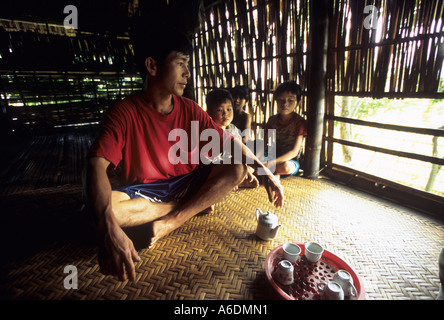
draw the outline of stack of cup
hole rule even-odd
[[[298,261],[301,252],[301,248],[297,245],[292,243],[287,243],[283,245],[283,254],[284,260],[280,261],[276,268],[275,275],[276,280],[280,283],[284,285],[291,285],[294,281],[294,275],[293,277],[294,268],[293,266],[296,261]]]
[[[283,260],[279,262],[275,270],[274,276],[277,281],[283,285],[291,285],[294,281],[294,274],[293,276],[294,269],[294,265],[300,258],[302,250],[301,247],[293,243],[289,242],[282,245],[283,252]],[[322,246],[314,242],[309,242],[305,244],[305,255],[308,261],[314,263],[318,261],[322,256],[323,250]]]

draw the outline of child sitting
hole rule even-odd
[[[232,123],[243,132],[247,129],[251,129],[252,116],[248,113],[244,109],[247,103],[250,99],[250,89],[246,86],[236,86],[230,90],[231,95],[233,99],[233,119]],[[243,144],[247,144],[246,143],[250,137],[246,134],[242,139]]]
[[[240,140],[242,139],[241,131],[233,124],[231,123],[233,119],[233,100],[230,92],[224,89],[216,89],[208,93],[206,100],[207,112],[216,124],[233,135],[236,138]],[[253,174],[254,170],[252,167],[248,166],[248,172],[247,176],[244,180],[239,186],[242,187],[255,187],[259,186],[259,182]],[[226,159],[227,155],[223,153],[222,160]]]
[[[286,81],[278,86],[274,92],[274,100],[277,104],[278,114],[271,116],[268,121],[265,130],[266,135],[271,128],[276,130],[276,139],[272,147],[275,147],[275,159],[268,159],[267,166],[271,170],[275,168],[274,173],[276,176],[285,175],[296,175],[299,170],[300,166],[298,159],[301,151],[304,138],[307,134],[307,128],[306,121],[299,115],[295,111],[296,107],[301,103],[301,87],[294,81]],[[267,143],[265,146],[267,152]],[[265,142],[269,138],[266,137]]]

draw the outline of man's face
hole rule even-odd
[[[160,69],[159,78],[159,82],[161,87],[165,93],[179,95],[179,96],[183,95],[184,90],[187,84],[188,79],[190,76],[188,65],[190,58],[189,56],[182,53],[176,51],[172,51],[166,58],[164,64]]]

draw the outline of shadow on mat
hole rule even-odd
[[[122,228],[127,235],[133,242],[133,244],[137,252],[138,251],[148,247],[150,240],[151,239],[153,234],[152,229],[152,223],[147,223],[142,225],[133,227],[126,227]]]
[[[255,279],[254,280],[252,286],[253,296],[254,300],[283,300],[269,282],[265,273],[266,272],[258,272]]]
[[[82,247],[90,247],[96,244],[92,226],[85,215],[81,211],[81,193],[77,187],[59,187],[23,193],[2,198],[2,222],[0,227],[2,258],[5,262],[11,260],[24,259],[44,250],[58,248],[66,244],[71,244]]]
[[[82,206],[81,191],[80,187],[62,187],[45,189],[4,197],[1,202],[2,214],[0,229],[2,262],[25,259],[35,254],[46,250],[59,248],[65,245],[75,246],[80,248],[85,247],[91,248],[96,246],[96,242],[92,220],[81,210]],[[151,224],[124,229],[138,250],[146,247],[150,238]]]

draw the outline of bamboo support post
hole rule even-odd
[[[326,81],[327,59],[328,37],[328,0],[321,0],[323,1],[310,2],[310,6],[311,17],[310,21],[311,29],[311,47],[312,51],[309,70],[310,74],[309,78],[308,97],[308,135],[305,148],[306,152],[306,160],[304,174],[307,178],[315,179],[319,177],[323,133],[324,113],[326,94]]]

